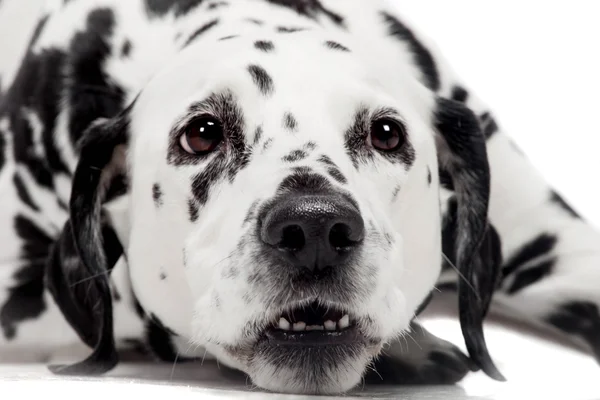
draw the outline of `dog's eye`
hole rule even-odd
[[[394,121],[386,119],[382,119],[374,122],[371,127],[370,140],[374,148],[381,151],[392,151],[398,149],[404,142],[405,136],[405,132],[404,128]]]
[[[216,149],[223,139],[223,129],[220,123],[212,117],[202,117],[189,124],[180,138],[180,144],[185,151],[191,154],[199,155],[208,153]]]

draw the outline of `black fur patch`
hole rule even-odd
[[[32,199],[21,177],[18,173],[15,173],[13,177],[13,182],[17,191],[17,194],[20,200],[34,210],[39,211],[40,209],[36,203]]]
[[[219,21],[217,18],[206,23],[193,32],[186,41],[182,47],[186,47],[203,34],[218,25]]]
[[[157,183],[155,183],[152,188],[152,196],[156,207],[159,207],[163,205],[163,201],[162,198],[163,194],[160,185]]]
[[[264,68],[256,65],[252,65],[247,68],[253,80],[263,95],[268,95],[272,94],[274,90],[274,86],[272,78],[269,75]]]
[[[133,46],[131,41],[128,38],[123,44],[122,48],[121,49],[121,57],[123,58],[127,58],[130,56],[132,49]]]
[[[268,0],[270,3],[289,8],[295,11],[299,14],[313,19],[317,19],[321,16],[325,16],[337,25],[344,26],[344,19],[339,14],[327,9],[321,4],[319,0]]]
[[[550,200],[552,203],[556,204],[564,210],[570,215],[575,218],[581,219],[581,215],[568,203],[564,199],[559,193],[555,191],[551,191]]]
[[[264,25],[264,22],[260,20],[252,18],[246,18],[245,21],[252,23],[256,25],[260,26]]]
[[[585,340],[591,347],[597,361],[600,362],[600,311],[597,305],[591,302],[573,301],[562,305],[558,310],[554,312],[546,319],[548,323],[567,333],[578,336]]]
[[[253,146],[255,146],[259,143],[262,138],[263,132],[263,128],[262,126],[258,126],[255,131],[253,143]]]
[[[222,2],[215,2],[208,5],[207,9],[210,10],[214,10],[222,7],[229,6],[229,3],[221,1]]]
[[[162,17],[170,12],[174,13],[175,17],[180,17],[184,16],[198,6],[203,3],[204,0],[145,0],[146,10],[150,16]]]
[[[178,355],[172,340],[173,336],[177,336],[174,332],[164,326],[162,322],[153,314],[151,314],[146,324],[146,339],[151,352],[155,355],[162,361],[173,362],[178,361]]]
[[[331,49],[340,51],[345,52],[350,52],[350,50],[346,47],[334,41],[326,41],[325,43],[326,47],[330,48]]]
[[[274,50],[274,45],[272,41],[259,40],[254,43],[254,47],[264,52],[270,52]]]
[[[268,150],[272,145],[273,141],[273,138],[268,138],[270,139],[266,140],[263,146],[263,152]]]
[[[327,171],[331,177],[339,183],[341,184],[345,184],[348,182],[347,179],[338,168],[331,167],[327,169]]]
[[[480,118],[483,132],[486,138],[489,139],[497,132],[498,132],[499,128],[494,118],[487,112],[483,113]]]
[[[432,55],[429,51],[415,36],[411,30],[395,17],[383,11],[382,16],[384,21],[388,27],[388,34],[406,43],[413,54],[415,64],[418,66],[422,73],[425,85],[434,91],[440,90],[440,79],[438,69]]]
[[[393,163],[403,163],[408,170],[414,163],[416,156],[414,149],[408,139],[398,150],[387,152],[380,152],[367,146],[367,138],[370,134],[372,121],[382,118],[384,116],[392,116],[396,114],[393,110],[387,109],[380,109],[371,113],[368,109],[361,107],[356,111],[353,124],[346,130],[345,137],[345,145],[347,153],[356,168],[362,163],[371,162],[375,160],[377,155],[384,158]]]
[[[53,240],[30,220],[22,215],[17,215],[14,222],[14,228],[22,243],[20,258],[22,264],[13,276],[16,284],[8,290],[8,297],[0,310],[0,323],[5,339],[10,340],[16,337],[17,328],[19,324],[30,319],[34,319],[40,316],[46,308],[46,303],[44,299],[44,279],[46,258],[48,257]]]
[[[280,26],[276,28],[277,32],[282,33],[294,33],[303,31],[307,30],[307,28],[297,27],[288,27]]]
[[[502,271],[502,275],[506,277],[512,274],[528,263],[541,257],[549,256],[556,245],[558,241],[557,236],[545,233],[544,233],[524,244],[511,256],[503,266]]]
[[[70,56],[69,60],[72,72],[71,79],[73,83],[68,93],[71,108],[69,125],[72,144],[77,143],[83,133],[94,120],[101,117],[110,118],[117,115],[123,109],[124,91],[114,83],[110,82],[104,70],[104,63],[111,54],[112,50],[109,44],[115,24],[115,17],[113,11],[108,8],[101,8],[90,12],[87,18],[86,29],[74,35],[70,45]]]
[[[397,198],[401,190],[401,186],[399,185],[395,187],[392,194],[392,201],[395,201]]]
[[[308,153],[303,150],[299,149],[297,149],[282,158],[282,161],[287,162],[296,162],[307,158],[308,157]]]
[[[513,282],[507,290],[507,294],[514,294],[534,284],[552,273],[556,260],[554,259],[550,259],[516,272]]]
[[[467,90],[461,86],[457,85],[454,85],[452,89],[451,95],[451,99],[462,103],[466,103],[468,99],[469,94]]]
[[[188,211],[190,219],[191,222],[195,222],[198,220],[199,216],[199,206],[195,200],[193,199],[189,199],[188,202]]]
[[[285,113],[284,117],[284,121],[283,124],[284,128],[292,132],[296,132],[298,127],[298,123],[295,117],[290,113]]]
[[[428,167],[427,181],[428,185],[431,185],[432,183],[432,173],[430,167]]]

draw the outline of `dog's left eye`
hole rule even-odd
[[[387,119],[383,119],[373,122],[371,128],[370,137],[370,141],[374,148],[378,150],[387,152],[395,150],[403,145],[405,138],[405,132],[404,128],[394,121]]]
[[[200,155],[208,153],[216,149],[223,139],[223,129],[220,123],[215,119],[211,117],[202,117],[189,124],[180,138],[180,144],[185,151],[191,154]]]

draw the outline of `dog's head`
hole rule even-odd
[[[160,319],[170,330],[217,355],[221,361],[246,372],[260,387],[291,392],[341,392],[354,386],[385,343],[401,335],[433,288],[442,264],[439,167],[451,174],[457,197],[456,261],[470,288],[461,287],[461,312],[470,352],[481,364],[490,363],[481,332],[481,321],[488,292],[478,281],[481,267],[476,256],[485,228],[489,190],[489,173],[483,137],[473,114],[461,104],[437,98],[397,62],[366,62],[349,47],[308,34],[261,43],[258,38],[236,37],[188,48],[147,84],[132,104],[114,119],[96,121],[84,135],[71,198],[71,227],[82,262],[80,268],[58,276],[95,276],[86,289],[58,301],[76,328],[84,322],[94,327],[77,329],[96,350],[90,360],[102,370],[114,364],[110,296],[104,274],[110,267],[102,242],[102,209],[107,189],[115,178],[127,177],[129,191],[126,226],[120,233],[135,293],[145,311]],[[91,306],[68,305],[67,301]]]

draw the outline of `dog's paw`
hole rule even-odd
[[[477,369],[470,358],[454,345],[429,333],[420,326],[414,323],[411,334],[412,338],[402,339],[393,343],[373,362],[372,367],[365,376],[365,382],[370,383],[427,385],[454,384],[462,380],[468,373]]]

